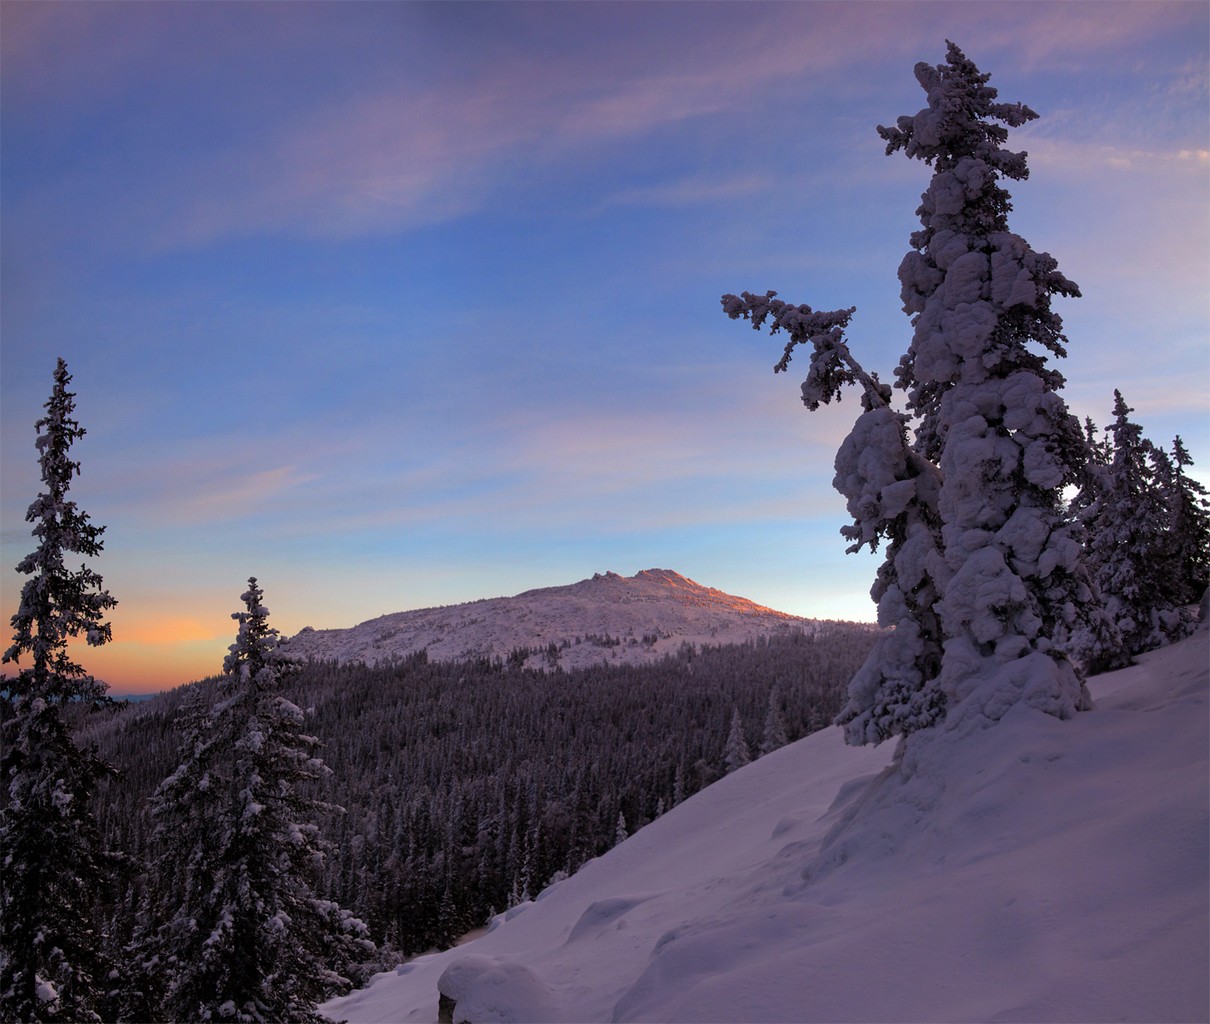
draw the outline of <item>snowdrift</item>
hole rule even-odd
[[[1210,1015],[1210,718],[1210,631],[1204,628],[1188,641],[1142,657],[1139,665],[1089,681],[1098,708],[1066,723],[1019,706],[992,729],[941,731],[893,768],[891,747],[847,749],[837,728],[812,735],[722,779],[496,923],[491,931],[462,947],[416,959],[320,1009],[353,1024],[438,1020],[438,987],[456,999],[455,1019],[480,1023],[513,1021],[1206,1021]]]

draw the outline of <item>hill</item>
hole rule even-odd
[[[514,596],[485,599],[458,605],[391,613],[346,629],[304,629],[289,640],[289,650],[298,657],[373,664],[425,650],[433,661],[455,661],[508,657],[519,651],[527,667],[575,669],[601,663],[622,664],[648,663],[678,651],[683,644],[734,644],[793,631],[811,632],[817,624],[696,583],[670,569],[647,569],[629,578],[610,571],[569,585],[531,590]]]
[[[322,866],[323,894],[358,913],[377,941],[405,954],[446,947],[453,939],[615,845],[620,817],[632,831],[707,785],[726,770],[732,718],[738,712],[751,752],[782,745],[831,722],[843,702],[846,684],[871,648],[875,636],[864,626],[834,624],[742,644],[706,645],[646,664],[608,664],[554,672],[520,668],[513,659],[431,662],[424,652],[375,665],[311,660],[286,682],[285,695],[302,709],[332,774],[320,788],[332,811],[318,822],[335,845]],[[180,709],[193,698],[210,707],[224,698],[219,679],[211,679],[96,715],[78,714],[81,740],[120,770],[97,787],[96,811],[108,848],[139,851],[148,845],[146,801],[181,761]],[[138,904],[138,890],[117,901],[114,917],[129,916]]]
[[[1204,627],[1191,639],[1139,658],[1139,665],[1089,681],[1097,707],[1067,723],[1018,705],[992,728],[932,729],[896,763],[890,747],[846,748],[836,727],[820,731],[752,763],[697,794],[536,898],[496,920],[493,931],[459,948],[413,960],[322,1009],[353,1024],[437,1020],[439,987],[456,1002],[453,1019],[476,1021],[1093,1021],[1200,1021],[1210,1015],[1210,857],[1208,853],[1210,632]]]

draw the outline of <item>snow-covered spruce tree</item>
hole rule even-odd
[[[731,718],[729,732],[724,751],[724,764],[726,773],[731,773],[749,764],[752,760],[749,746],[745,736],[742,720],[738,708],[733,707],[733,712]]]
[[[620,844],[629,838],[629,831],[625,816],[623,811],[619,810],[619,812],[615,828],[614,841],[614,845]]]
[[[327,847],[313,821],[326,807],[311,793],[315,782],[331,772],[314,753],[320,742],[302,731],[304,713],[277,691],[290,666],[282,655],[255,577],[242,597],[246,610],[234,614],[240,631],[224,663],[225,687],[222,699],[206,713],[194,706],[186,722],[180,767],[161,783],[151,806],[158,857],[150,886],[151,902],[139,944],[148,974],[162,973],[161,1015],[172,1020],[321,1021],[314,1004],[334,992],[350,988],[349,971],[375,954],[364,924],[331,902],[318,897],[315,888]]]
[[[888,155],[899,151],[930,164],[935,172],[918,211],[922,226],[899,270],[905,311],[913,317],[913,342],[897,368],[898,384],[907,391],[909,411],[918,419],[915,447],[941,469],[939,501],[944,558],[951,574],[938,605],[945,642],[939,682],[950,703],[994,721],[1018,701],[1064,719],[1089,705],[1087,690],[1065,651],[1090,625],[1080,609],[1095,607],[1076,526],[1065,516],[1061,490],[1077,482],[1087,454],[1082,431],[1059,394],[1064,379],[1046,360],[1065,355],[1061,318],[1050,308],[1053,295],[1079,296],[1078,287],[1062,275],[1050,254],[1035,252],[1022,237],[1007,230],[1010,196],[998,181],[1027,178],[1026,155],[1002,148],[1009,130],[1038,116],[1024,105],[999,103],[988,78],[951,42],[944,65],[917,64],[914,74],[928,96],[928,106],[913,116],[900,117],[895,128],[879,127]]]
[[[940,529],[937,502],[940,481],[936,467],[910,446],[905,416],[890,407],[891,388],[863,370],[848,348],[843,332],[855,310],[813,311],[808,305],[788,305],[771,292],[761,295],[723,296],[724,311],[733,319],[747,319],[757,331],[769,321],[771,333],[785,332],[790,338],[774,372],[786,371],[796,345],[810,345],[810,366],[801,390],[803,403],[810,411],[840,398],[844,385],[860,386],[862,411],[836,456],[833,486],[845,497],[853,522],[840,530],[850,542],[849,553],[887,541],[885,556],[871,591],[880,624],[887,628],[850,684],[848,702],[838,718],[849,744],[873,743],[930,726],[944,715],[945,699],[936,682],[942,655],[942,636],[934,605],[948,571],[939,553]]]
[[[117,603],[102,587],[102,578],[86,565],[74,571],[65,566],[66,554],[94,557],[101,552],[103,527],[95,526],[66,494],[80,466],[68,456],[72,444],[86,433],[73,416],[75,395],[67,390],[71,377],[63,360],[58,360],[46,413],[36,424],[41,477],[45,487],[26,512],[39,546],[16,567],[29,578],[23,586],[20,607],[11,620],[15,636],[2,661],[20,664],[27,655],[31,664],[0,680],[4,703],[4,803],[0,818],[0,1018],[7,1020],[98,1020],[108,973],[91,915],[102,880],[111,873],[89,806],[95,782],[108,769],[96,757],[76,746],[61,715],[61,706],[70,701],[94,707],[109,703],[105,686],[72,659],[68,639],[83,636],[89,644],[100,645],[111,640],[110,625],[102,618]]]
[[[776,684],[770,689],[760,750],[761,757],[788,744],[784,723],[779,704],[779,693]]]
[[[1119,391],[1115,390],[1114,420],[1108,429],[1110,459],[1096,474],[1092,500],[1080,512],[1087,534],[1087,556],[1109,615],[1120,635],[1117,647],[1103,658],[1100,667],[1111,668],[1129,664],[1132,655],[1155,648],[1180,632],[1179,606],[1197,598],[1184,589],[1171,529],[1176,498],[1175,468],[1166,455],[1143,436],[1142,427],[1129,418],[1132,411]]]
[[[1210,496],[1202,484],[1185,473],[1185,468],[1194,463],[1178,434],[1173,441],[1171,456],[1165,460],[1168,470],[1161,481],[1168,509],[1168,559],[1173,566],[1174,576],[1172,582],[1175,604],[1186,605],[1197,603],[1210,585]]]
[[[1027,178],[1025,154],[1003,149],[1009,130],[1038,116],[1022,104],[998,103],[988,78],[951,42],[944,65],[917,64],[914,75],[927,94],[927,107],[879,130],[889,155],[899,151],[933,166],[933,178],[918,210],[922,225],[899,269],[904,309],[912,318],[914,337],[895,374],[907,396],[907,420],[888,408],[889,392],[875,379],[861,374],[838,333],[848,322],[795,327],[794,317],[812,317],[809,307],[782,307],[774,325],[791,331],[791,345],[807,339],[815,349],[803,396],[809,407],[838,393],[842,382],[862,383],[864,411],[838,455],[836,486],[849,498],[854,548],[886,537],[891,543],[874,589],[881,624],[895,626],[851,685],[849,703],[840,716],[849,742],[873,742],[934,723],[943,715],[994,722],[1018,701],[1065,719],[1089,704],[1087,690],[1067,653],[1081,645],[1097,616],[1095,593],[1082,559],[1078,528],[1064,512],[1062,488],[1077,482],[1087,456],[1084,436],[1059,394],[1063,379],[1046,361],[1065,354],[1061,320],[1050,308],[1053,295],[1079,296],[1078,287],[1058,272],[1056,261],[1007,229],[1010,197],[999,180]],[[723,297],[728,315],[749,317],[760,327],[761,300],[746,294]]]

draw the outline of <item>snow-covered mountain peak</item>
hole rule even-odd
[[[780,612],[696,582],[670,569],[650,568],[628,577],[609,570],[572,584],[530,590],[512,597],[485,599],[464,604],[388,614],[347,629],[316,630],[308,627],[288,641],[289,650],[298,657],[374,663],[425,649],[434,660],[508,657],[518,651],[530,651],[526,662],[534,667],[567,669],[601,663],[643,663],[674,652],[684,645],[738,643],[789,630],[816,631],[818,622]]]
[[[774,615],[787,620],[795,620],[795,617],[701,584],[671,569],[652,568],[638,571],[632,578],[614,572],[596,573],[590,578],[568,586],[547,588],[525,592],[519,598],[555,597],[566,594],[608,602],[617,601],[670,601],[697,607],[710,607],[745,614],[761,613]]]

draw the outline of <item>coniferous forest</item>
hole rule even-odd
[[[321,892],[368,924],[371,936],[386,949],[385,960],[445,945],[612,846],[621,817],[630,833],[726,772],[728,731],[737,712],[751,756],[826,726],[843,704],[845,687],[877,635],[869,626],[827,622],[815,635],[796,634],[748,644],[690,649],[653,664],[550,672],[515,668],[516,659],[431,663],[422,653],[388,665],[309,663],[289,681],[284,693],[301,709],[332,776],[314,785],[333,806],[317,822],[332,846],[323,866]],[[148,800],[177,764],[186,706],[217,702],[221,680],[215,677],[143,702],[80,718],[80,741],[117,769],[96,791],[97,818],[107,847],[126,851],[136,866],[154,858]],[[101,924],[117,947],[130,939],[145,877],[135,872]]]
[[[16,1020],[158,1020],[321,1021],[315,1004],[401,957],[444,946],[571,872],[727,772],[834,721],[854,746],[904,737],[965,722],[982,731],[1019,705],[1066,720],[1092,707],[1085,677],[1188,633],[1210,578],[1210,504],[1179,436],[1166,448],[1147,441],[1120,392],[1104,437],[1069,413],[1051,360],[1064,356],[1066,340],[1050,299],[1080,295],[1052,258],[1007,229],[1011,200],[1000,179],[1024,180],[1026,155],[1003,148],[1009,132],[1038,116],[1025,105],[999,103],[986,75],[951,42],[944,65],[915,67],[930,106],[878,130],[888,153],[924,160],[934,172],[900,277],[914,341],[895,373],[907,412],[896,411],[891,387],[859,364],[845,337],[854,308],[821,311],[752,292],[722,297],[726,315],[788,337],[780,371],[799,345],[810,364],[801,395],[810,410],[858,388],[862,409],[833,464],[853,522],[840,529],[852,550],[883,550],[873,591],[882,628],[839,622],[743,645],[688,648],[655,664],[541,672],[523,667],[532,650],[475,662],[430,662],[424,652],[379,665],[294,661],[272,625],[256,578],[249,579],[224,673],[136,705],[116,705],[68,649],[70,639],[107,644],[114,599],[95,570],[66,563],[101,554],[103,530],[66,496],[79,467],[68,450],[82,435],[62,358],[36,431],[43,488],[27,511],[37,547],[16,566],[25,581],[0,684],[4,787],[0,797],[0,1018]]]

